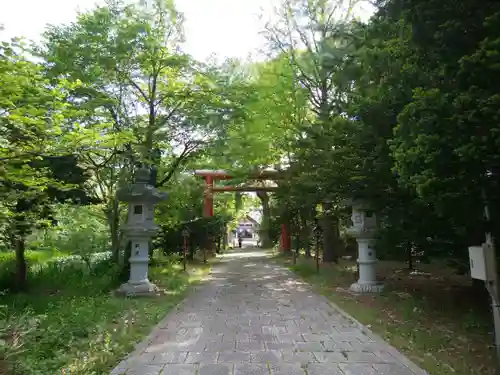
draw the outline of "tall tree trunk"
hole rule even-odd
[[[410,242],[408,243],[407,244],[407,253],[408,269],[411,271],[415,270],[414,269],[413,260],[413,256],[412,252],[413,248],[413,244],[414,243]]]
[[[296,238],[295,245],[295,249],[297,256],[300,254],[300,250],[302,247],[303,238],[302,235],[302,229],[300,224],[300,220],[298,218],[295,220],[291,219],[294,224],[295,240]]]
[[[305,251],[305,254],[306,258],[312,257],[311,256],[310,233],[310,230],[308,225],[307,218],[304,214],[301,214],[300,217],[301,229],[300,227],[301,232],[301,236],[303,243]]]
[[[216,238],[216,253],[219,254],[221,253],[222,246],[223,240],[223,236],[222,234],[218,234]]]
[[[120,258],[120,242],[119,226],[120,222],[119,203],[116,198],[112,198],[107,207],[105,211],[106,216],[111,238],[111,243],[112,259],[114,263],[119,264]]]
[[[25,291],[27,288],[27,272],[28,268],[25,256],[25,239],[23,234],[17,234],[15,240],[15,244],[16,266],[16,279],[15,290],[18,292]]]
[[[14,219],[12,228],[13,236],[13,243],[12,245],[15,250],[15,265],[16,263],[15,285],[13,289],[17,292],[21,292],[27,290],[28,267],[25,255],[25,245],[26,237],[30,230],[30,226],[28,225],[26,215],[22,214],[29,209],[30,205],[25,199],[19,199],[16,205]]]
[[[338,262],[339,254],[339,234],[338,221],[332,211],[332,202],[324,202],[323,205],[323,223],[322,227],[323,231],[323,261],[331,263],[332,262]]]
[[[227,249],[228,245],[228,229],[227,224],[224,224],[223,234],[222,243],[222,252],[223,252]]]
[[[270,219],[271,215],[269,201],[269,197],[267,192],[258,191],[257,195],[261,201],[262,205],[262,219],[260,229],[261,248],[269,248],[273,245],[272,241],[270,237]]]

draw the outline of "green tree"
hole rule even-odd
[[[356,1],[340,1],[318,0],[313,1],[287,0],[276,10],[275,19],[266,26],[266,33],[272,48],[290,56],[290,63],[298,83],[308,91],[309,108],[313,115],[310,122],[300,129],[303,135],[296,143],[296,150],[305,149],[304,153],[309,153],[309,148],[324,149],[329,152],[335,143],[329,143],[324,135],[338,124],[346,121],[340,117],[345,115],[347,109],[348,95],[352,88],[352,76],[346,69],[351,66],[349,57],[356,45],[356,35],[352,34],[350,25]],[[328,262],[336,261],[339,255],[338,242],[338,215],[337,208],[340,196],[321,183],[324,170],[318,170],[317,176],[313,177],[316,183],[315,203],[323,203],[324,251],[324,260]],[[301,179],[297,178],[293,183],[296,187],[300,185]],[[330,158],[321,157],[321,160],[331,162]],[[295,160],[303,158],[294,155]],[[307,207],[304,212],[310,212]]]
[[[49,28],[45,34],[46,42],[40,52],[47,62],[47,69],[53,77],[66,76],[80,80],[85,85],[83,89],[73,91],[71,100],[82,109],[82,121],[87,129],[114,136],[113,141],[102,144],[98,151],[84,156],[83,160],[94,176],[91,189],[105,204],[105,212],[110,228],[114,258],[118,259],[120,245],[119,230],[121,211],[115,193],[118,185],[128,182],[136,163],[147,163],[152,169],[152,183],[159,187],[168,183],[175,173],[191,157],[198,155],[200,151],[217,138],[224,123],[224,92],[215,81],[219,78],[213,68],[197,63],[180,51],[179,44],[182,40],[182,17],[170,1],[159,0],[149,5],[113,1],[90,12],[79,15],[75,23]],[[99,129],[98,124],[107,124],[106,129]]]
[[[6,216],[2,218],[9,229],[10,244],[16,253],[16,289],[23,290],[26,286],[27,265],[24,254],[26,237],[37,223],[51,217],[51,203],[58,200],[73,199],[84,203],[88,199],[83,192],[75,187],[80,187],[86,178],[82,170],[78,167],[73,153],[82,152],[88,148],[87,137],[72,131],[75,124],[67,123],[67,118],[71,118],[77,110],[65,102],[70,91],[80,84],[70,84],[67,80],[51,81],[44,76],[42,67],[30,61],[22,43],[14,40],[13,42],[3,42],[0,48],[0,160],[1,186],[0,191]]]

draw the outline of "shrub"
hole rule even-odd
[[[99,206],[84,206],[58,205],[55,210],[58,221],[57,226],[52,227],[36,232],[30,237],[29,247],[39,250],[56,250],[72,254],[84,256],[93,252],[101,252],[109,250],[109,231]]]
[[[51,279],[65,280],[66,274],[60,272],[61,264],[50,264],[46,268],[46,264],[54,259],[65,258],[57,262],[70,262],[77,261],[79,265],[75,271],[78,275],[81,271],[80,267],[83,261],[89,272],[92,272],[92,263],[96,253],[102,253],[109,250],[109,238],[108,229],[100,210],[99,206],[76,206],[61,204],[55,206],[54,210],[58,219],[58,225],[56,226],[34,231],[27,239],[27,246],[29,250],[24,251],[28,266],[28,284],[36,285],[40,278],[49,273]],[[14,251],[5,251],[0,253],[0,290],[10,290],[14,285],[16,268]],[[68,253],[77,257],[67,257]]]
[[[7,370],[14,366],[16,356],[19,356],[25,350],[24,345],[26,341],[26,337],[30,334],[34,332],[39,325],[39,319],[35,316],[31,310],[27,309],[22,313],[16,314],[6,306],[2,305],[0,308],[0,359],[4,364]],[[4,370],[0,365],[0,373]]]

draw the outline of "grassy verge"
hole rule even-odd
[[[29,264],[43,263],[53,258],[67,256],[68,254],[61,252],[57,250],[45,250],[41,251],[37,250],[25,250],[25,256]],[[9,261],[13,261],[15,258],[15,253],[11,251],[7,252],[0,252],[0,264],[3,264]]]
[[[32,280],[33,287],[28,294],[3,297],[0,301],[3,316],[0,317],[0,374],[46,375],[63,373],[88,375],[108,373],[150,330],[166,313],[184,298],[191,285],[200,281],[208,274],[210,266],[197,262],[191,262],[187,273],[182,272],[182,265],[169,259],[165,258],[155,262],[150,271],[150,279],[169,293],[163,297],[134,299],[114,297],[112,291],[118,286],[117,271],[109,261],[100,261],[89,271],[84,265],[71,263],[64,266],[49,263],[33,276],[38,280]]]
[[[300,257],[295,265],[289,257],[278,256],[276,260],[283,263],[320,292],[359,321],[381,336],[391,344],[432,375],[494,375],[495,364],[492,347],[491,322],[486,299],[479,297],[467,277],[454,275],[450,270],[423,265],[425,272],[417,275],[412,274],[404,269],[404,264],[392,262],[380,262],[378,273],[386,285],[386,290],[379,296],[353,296],[348,291],[348,286],[356,280],[356,268],[354,262],[344,261],[337,265],[322,264],[318,275],[314,261]]]

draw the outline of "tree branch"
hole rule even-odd
[[[140,94],[145,101],[148,102],[149,102],[149,98],[148,97],[145,93],[136,82],[135,82],[130,78],[128,78],[129,81]]]
[[[176,171],[182,163],[186,160],[190,153],[198,147],[200,143],[198,142],[189,142],[184,146],[184,150],[182,152],[171,165],[169,170],[165,177],[159,182],[157,183],[155,187],[161,187],[171,179]]]
[[[41,157],[43,158],[48,156],[39,153],[31,152],[25,152],[27,153],[5,157],[0,158],[0,162],[16,159],[23,159],[29,156],[36,157]]]

